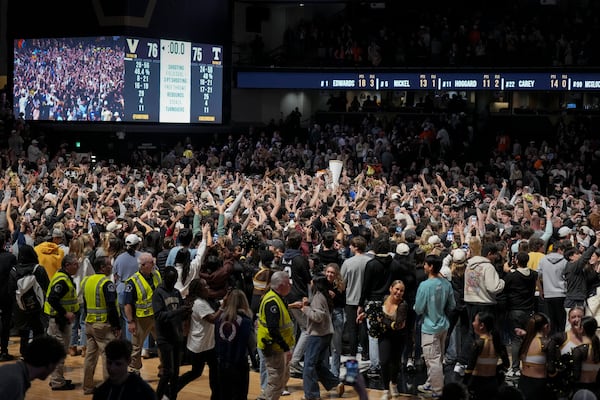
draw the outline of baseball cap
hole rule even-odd
[[[435,245],[441,243],[441,240],[439,236],[437,235],[432,235],[432,236],[428,238],[428,244]]]
[[[57,196],[55,194],[51,193],[47,193],[46,195],[45,193],[44,199],[45,201],[54,202],[56,200]]]
[[[457,248],[459,249],[454,249],[452,252],[452,261],[456,263],[461,263],[465,261],[466,259],[466,253],[463,249]]]
[[[413,229],[406,229],[404,232],[404,236],[407,241],[412,241],[416,240],[417,236],[416,231]]]
[[[568,236],[572,232],[571,228],[570,228],[566,226],[562,226],[558,231],[558,235],[560,238],[564,238]]]
[[[409,246],[405,243],[399,243],[396,248],[396,253],[399,255],[408,255],[410,251],[410,250]]]
[[[268,245],[280,250],[285,250],[285,245],[282,240],[278,239],[273,239],[271,240],[267,240],[266,242]]]
[[[115,221],[111,221],[111,222],[107,224],[106,229],[107,232],[113,232],[122,228],[122,224],[120,224]]]
[[[141,241],[140,237],[137,235],[133,234],[129,234],[126,238],[125,240],[125,244],[128,246],[133,246],[139,244]]]
[[[591,391],[587,389],[580,389],[575,392],[575,393],[572,398],[574,400],[593,400],[597,399],[596,395]]]

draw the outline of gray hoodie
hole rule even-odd
[[[564,276],[564,272],[567,261],[561,253],[553,252],[548,254],[540,260],[537,271],[540,279],[543,283],[543,292],[544,298],[555,298],[566,297],[566,281]]]

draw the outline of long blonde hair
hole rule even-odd
[[[467,259],[465,257],[465,260],[460,262],[452,261],[451,266],[451,273],[452,277],[457,277],[462,278],[464,275],[466,264]]]
[[[84,252],[86,253],[95,250],[95,242],[94,238],[91,234],[87,233],[83,233],[83,234],[79,236],[82,238],[84,246]]]
[[[84,241],[81,237],[75,237],[73,238],[72,238],[69,244],[69,254],[71,254],[75,256],[80,263],[85,256],[85,252]]]
[[[469,246],[470,256],[481,256],[482,247],[482,243],[479,237],[475,236],[472,236],[469,240]]]
[[[432,230],[430,228],[426,228],[422,231],[419,242],[421,246],[421,247],[429,245],[428,244],[428,239],[434,234]]]
[[[241,312],[250,318],[252,318],[252,313],[245,293],[238,289],[234,289],[228,293],[225,299],[223,307],[223,313],[221,318],[226,321],[232,322],[236,320],[238,312]]]
[[[338,291],[343,292],[345,289],[345,284],[341,275],[340,270],[340,269],[337,263],[328,263],[325,268],[326,270],[329,268],[333,269],[335,273],[335,277],[333,283],[334,286]]]

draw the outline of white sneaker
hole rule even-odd
[[[415,368],[415,366],[413,358],[408,358],[407,361],[406,366],[407,370],[414,370]]]
[[[301,375],[303,374],[303,370],[301,365],[299,364],[290,364],[289,367],[290,373],[293,374]]]
[[[454,372],[458,374],[460,377],[464,376],[465,372],[465,368],[467,367],[459,363],[456,363],[455,367],[454,368]]]
[[[432,392],[432,388],[431,385],[427,384],[422,384],[424,385],[419,385],[417,386],[417,390],[422,393],[430,393]]]
[[[396,384],[390,383],[389,388],[389,392],[392,398],[393,397],[399,397],[400,395],[398,388]]]

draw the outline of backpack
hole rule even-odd
[[[15,268],[12,269],[17,278],[16,281],[17,285],[15,294],[16,298],[17,307],[25,313],[33,313],[41,311],[45,300],[44,292],[37,280],[35,276],[35,272],[40,265],[38,263],[31,272],[19,277]]]

